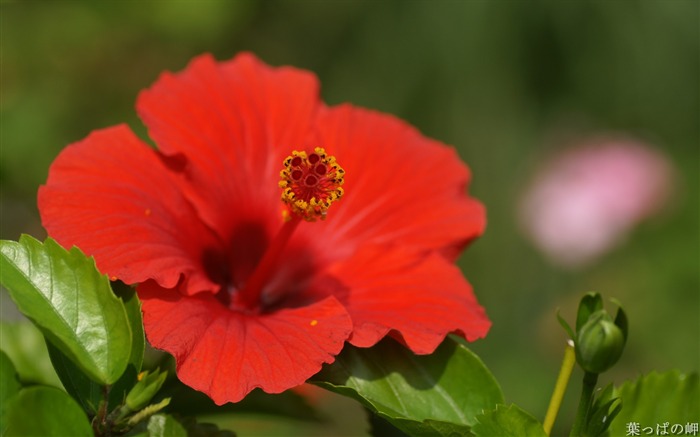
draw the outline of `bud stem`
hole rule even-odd
[[[573,343],[570,339],[566,345],[564,352],[564,356],[560,370],[544,421],[543,426],[546,434],[549,436],[561,405],[571,375],[576,361]]]
[[[597,382],[599,374],[589,372],[585,372],[584,376],[581,396],[575,420],[569,437],[580,437],[591,407],[593,399],[593,395]]]

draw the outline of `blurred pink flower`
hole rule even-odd
[[[582,143],[555,156],[541,169],[523,197],[520,207],[521,224],[535,244],[552,262],[567,267],[577,267],[589,263],[621,242],[635,225],[661,208],[670,195],[672,173],[670,164],[664,156],[641,143],[627,139],[599,139]]]

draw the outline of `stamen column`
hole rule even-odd
[[[234,296],[236,302],[250,309],[260,308],[261,296],[265,283],[272,274],[283,251],[294,232],[302,220],[313,222],[319,219],[325,220],[328,208],[344,194],[343,187],[345,171],[337,163],[335,157],[327,155],[323,148],[317,147],[311,154],[301,151],[295,151],[283,161],[284,168],[280,173],[281,180],[279,185],[283,190],[281,200],[290,207],[285,216],[285,222],[271,242],[261,260],[243,287]]]

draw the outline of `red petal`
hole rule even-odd
[[[422,256],[402,248],[373,246],[364,248],[350,259],[333,266],[328,272],[328,276],[319,279],[313,287],[317,290],[331,291],[345,306],[353,321],[354,327],[350,343],[360,347],[370,347],[390,333],[417,354],[432,353],[448,333],[456,333],[471,341],[485,336],[491,324],[459,269],[437,253]]]
[[[485,225],[485,213],[482,204],[466,195],[469,172],[454,150],[437,141],[424,137],[411,126],[389,115],[345,105],[325,111],[319,116],[319,141],[346,171],[345,197],[330,209],[326,224],[313,232],[324,245],[340,252],[340,256],[350,254],[358,243],[385,243],[400,240],[402,245],[425,249],[439,250],[454,260],[466,242],[483,233]],[[317,236],[323,231],[324,238]]]
[[[215,243],[211,232],[206,229],[180,191],[169,170],[156,153],[137,138],[125,125],[94,131],[84,140],[66,147],[52,164],[46,185],[39,188],[38,203],[43,223],[49,234],[65,247],[78,246],[87,254],[94,256],[100,271],[129,283],[136,283],[152,278],[165,287],[174,287],[183,275],[188,278],[187,287],[192,290],[212,290],[218,287],[210,281],[203,270],[201,256],[204,248]]]
[[[208,292],[187,298],[149,282],[139,286],[138,292],[143,304],[144,324],[148,340],[154,347],[170,352],[176,359],[178,376],[182,382],[207,394],[218,404],[238,401],[257,386],[270,393],[278,393],[299,385],[320,370],[322,364],[333,362],[352,329],[352,323],[345,310],[335,298],[328,298],[305,307],[286,309],[263,315],[247,315],[228,310]]]
[[[311,122],[319,105],[317,79],[310,73],[288,67],[274,69],[269,67],[250,54],[242,54],[230,61],[218,64],[210,55],[197,58],[182,72],[176,75],[165,72],[153,86],[140,94],[136,108],[159,147],[166,155],[185,154],[190,164],[188,171],[195,190],[188,193],[209,225],[227,240],[233,224],[248,221],[270,221],[270,216],[279,219],[281,207],[278,183],[282,160],[294,149],[304,148]],[[274,225],[279,227],[280,220],[273,220]]]

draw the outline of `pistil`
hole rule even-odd
[[[337,163],[335,157],[327,155],[323,148],[315,148],[313,152],[295,151],[283,161],[284,168],[280,173],[281,180],[278,185],[283,189],[281,200],[289,207],[284,216],[285,221],[255,269],[244,285],[233,298],[236,304],[255,311],[260,308],[265,284],[273,274],[288,242],[302,220],[310,222],[326,219],[328,207],[343,196],[344,171]]]

